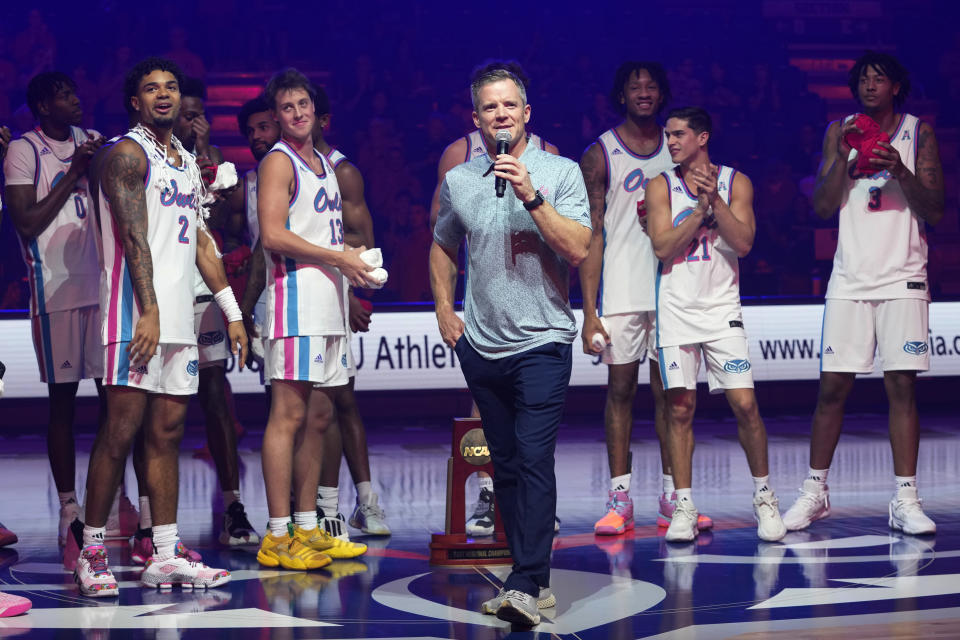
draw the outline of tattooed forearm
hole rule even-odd
[[[925,124],[920,127],[918,139],[918,149],[915,170],[915,174],[908,171],[900,179],[900,183],[912,211],[931,225],[937,224],[944,215],[944,192],[942,168],[935,136],[932,128]]]
[[[103,177],[103,185],[111,205],[111,213],[118,227],[133,287],[142,311],[156,307],[157,302],[153,282],[153,270],[152,257],[147,237],[148,221],[144,182],[146,170],[146,159],[139,149],[126,149],[117,147],[109,158]]]
[[[580,166],[584,179],[590,207],[593,230],[595,234],[600,233],[603,227],[603,221],[605,210],[606,180],[606,167],[601,155],[602,151],[597,144],[593,144],[582,156]]]

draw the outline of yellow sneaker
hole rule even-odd
[[[278,551],[281,546],[286,547],[291,540],[290,535],[285,535],[281,537],[275,537],[269,530],[262,536],[260,546],[257,555],[257,559],[260,564],[266,567],[277,567],[280,563]]]
[[[328,554],[312,549],[294,536],[287,545],[281,547],[278,553],[280,565],[286,569],[297,570],[302,571],[322,568],[330,564],[333,559]]]
[[[280,566],[286,569],[298,570],[302,571],[321,568],[329,564],[332,560],[330,556],[312,549],[288,534],[278,538],[269,532],[261,538],[261,545],[256,558],[260,564],[267,567],[275,567]]]
[[[313,550],[321,551],[333,559],[347,559],[359,556],[366,552],[367,548],[366,544],[344,541],[333,537],[318,527],[307,532],[294,524],[293,531],[294,539],[298,540]]]

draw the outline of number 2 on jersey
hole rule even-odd
[[[189,221],[186,215],[181,215],[178,220],[178,223],[182,226],[178,238],[180,243],[185,244],[189,244],[189,239],[186,234],[187,234],[189,223]]]
[[[343,225],[342,220],[338,219],[334,220],[332,218],[329,222],[331,229],[331,240],[330,244],[335,246],[344,244],[343,229]]]
[[[867,204],[868,208],[872,211],[880,210],[882,206],[882,191],[880,187],[871,187],[869,190],[869,200]]]

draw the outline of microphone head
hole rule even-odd
[[[496,143],[504,142],[508,143],[512,140],[512,136],[509,130],[503,129],[498,130],[495,136]]]

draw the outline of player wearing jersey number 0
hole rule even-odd
[[[868,51],[850,70],[849,86],[865,115],[832,122],[827,128],[813,201],[817,214],[826,220],[839,211],[839,236],[832,275],[827,290],[822,329],[820,391],[813,419],[808,473],[796,502],[783,516],[789,530],[802,529],[830,513],[827,473],[841,432],[844,404],[858,373],[872,372],[875,352],[879,354],[889,406],[889,426],[896,491],[888,506],[889,527],[910,534],[932,534],[937,526],[923,511],[916,488],[919,424],[915,395],[916,373],[929,369],[927,256],[926,225],[936,225],[944,214],[944,184],[936,139],[932,127],[901,110],[910,88],[908,72],[893,56]],[[881,138],[870,148],[852,149],[846,137],[863,133],[857,122],[872,125],[889,137],[889,144]],[[866,166],[858,161],[866,153]]]
[[[761,540],[779,541],[785,533],[776,498],[768,480],[767,436],[758,411],[740,305],[738,260],[751,250],[755,235],[752,184],[747,177],[726,166],[711,164],[708,147],[713,127],[708,113],[698,107],[670,111],[665,127],[670,155],[679,166],[652,180],[647,189],[648,229],[659,264],[656,286],[658,360],[668,402],[668,432],[677,503],[666,537],[667,541],[690,541],[698,534],[698,513],[692,499],[693,416],[696,404],[697,373],[704,359],[711,393],[724,393],[737,420],[739,437],[754,481],[753,507]]]

